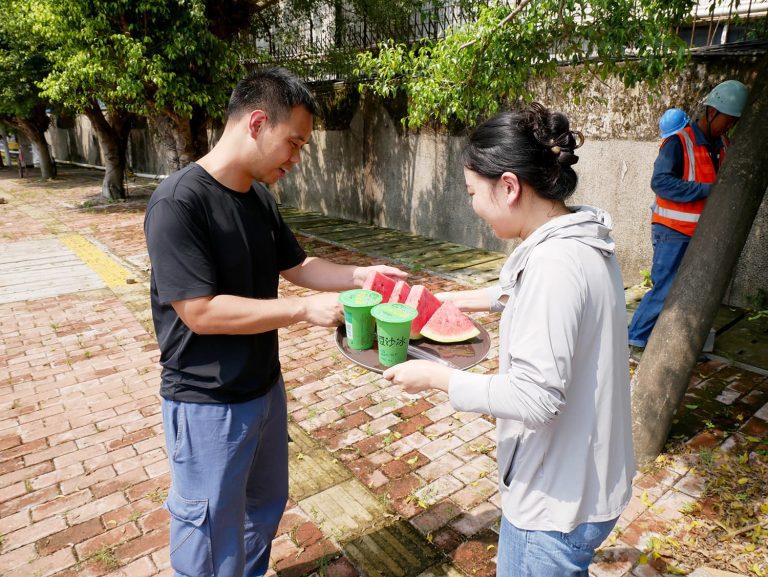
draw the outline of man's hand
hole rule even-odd
[[[303,320],[317,326],[333,327],[342,324],[344,319],[344,311],[343,306],[339,301],[339,295],[336,293],[321,293],[319,294],[301,298],[304,309]]]
[[[369,273],[375,271],[385,275],[395,280],[406,280],[408,273],[398,268],[386,265],[374,265],[376,266],[358,267],[354,270],[353,277],[355,286],[362,287]]]
[[[408,393],[417,393],[425,390],[436,389],[447,392],[451,374],[454,369],[425,360],[412,360],[394,366],[388,369],[383,373],[383,377],[394,384],[403,386]]]

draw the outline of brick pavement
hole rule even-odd
[[[0,303],[0,576],[171,575],[167,555],[167,515],[161,506],[169,485],[158,399],[158,353],[148,316],[147,262],[141,226],[148,189],[133,183],[129,202],[99,205],[100,173],[62,168],[59,181],[41,184],[0,171],[0,195],[9,202],[0,206],[0,274],[8,270],[11,248],[32,240],[66,248],[65,236],[76,234],[126,272],[126,285],[115,285],[92,259],[83,260],[104,283],[67,285],[65,272],[51,277],[52,295]],[[434,577],[493,576],[499,507],[492,418],[453,411],[444,393],[414,398],[376,375],[349,363],[335,348],[331,330],[300,324],[280,330],[281,358],[288,392],[291,438],[291,498],[273,546],[271,575],[301,577],[305,575]],[[697,470],[697,449],[722,445],[733,452],[749,446],[753,456],[768,433],[768,378],[711,360],[698,367],[672,435],[691,450],[672,451],[635,480],[635,497],[590,570],[593,577],[650,577],[664,574],[664,556],[656,554],[654,537],[682,535],[692,503],[702,502],[710,489]],[[383,261],[321,241],[316,227],[312,238],[301,237],[311,253],[342,262],[365,264]],[[412,279],[438,291],[459,288],[467,275],[434,275],[426,261],[412,268]],[[474,315],[493,337],[497,337],[497,315]],[[497,369],[495,345],[486,360],[472,370],[485,372]],[[303,294],[305,290],[281,284],[282,294]],[[413,252],[401,246],[399,256]]]

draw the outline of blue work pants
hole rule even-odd
[[[267,572],[272,542],[288,499],[288,445],[286,397],[282,378],[267,394],[251,401],[235,404],[193,403],[162,400],[162,414],[171,472],[171,488],[165,505],[171,514],[170,531],[170,563],[177,577],[260,577]]]
[[[645,347],[660,313],[689,243],[691,237],[659,224],[652,224],[653,259],[651,272],[652,288],[644,296],[637,308],[630,323],[628,335],[630,346]]]

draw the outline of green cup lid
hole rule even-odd
[[[341,293],[339,299],[342,305],[353,307],[369,307],[377,305],[381,302],[383,297],[380,293],[374,291],[363,289],[353,289]]]
[[[419,313],[414,307],[399,303],[385,303],[375,306],[371,311],[371,315],[378,320],[383,322],[394,323],[408,322],[413,320]]]

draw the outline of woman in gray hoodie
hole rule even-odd
[[[503,239],[522,239],[502,269],[497,287],[437,295],[466,311],[501,310],[498,375],[484,375],[452,369],[420,359],[389,368],[383,376],[413,393],[434,389],[446,391],[455,410],[479,412],[497,418],[497,457],[502,508],[497,576],[553,577],[586,576],[594,551],[610,533],[630,497],[635,468],[631,432],[626,313],[622,279],[612,240],[610,216],[602,210],[586,206],[566,206],[565,200],[574,193],[578,179],[572,167],[579,159],[573,152],[583,141],[581,134],[570,130],[568,119],[535,103],[521,113],[502,112],[481,125],[473,132],[463,153],[465,180],[474,211]]]

